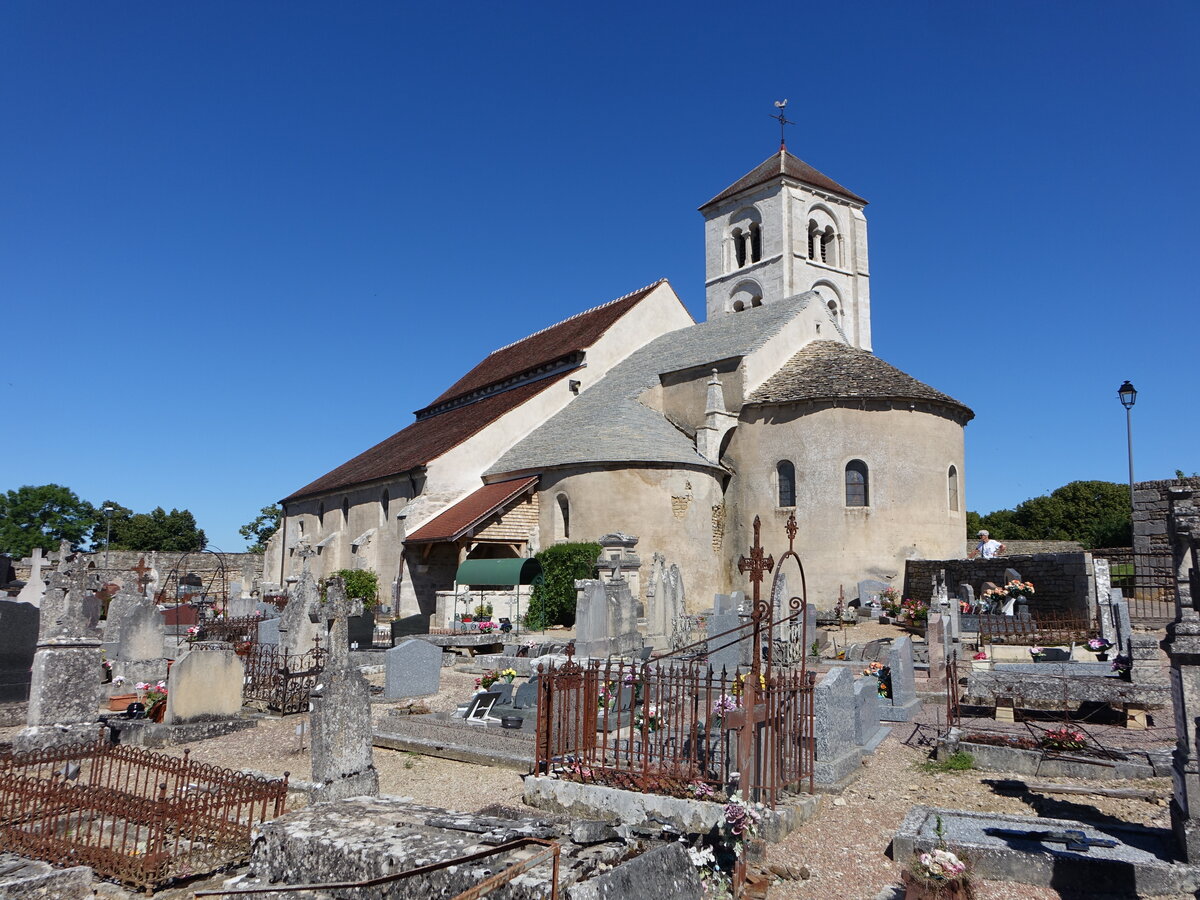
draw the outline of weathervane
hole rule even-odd
[[[779,121],[781,132],[781,142],[780,149],[782,150],[786,148],[784,128],[787,124],[796,124],[790,120],[786,119],[784,111],[788,102],[788,98],[781,101],[775,101],[774,106],[779,110],[777,114],[770,117]]]

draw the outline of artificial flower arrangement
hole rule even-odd
[[[988,656],[986,652],[982,650],[974,653],[973,660],[980,661],[987,660]]]
[[[518,672],[511,668],[506,668],[499,672],[500,677],[507,683],[512,684]]]
[[[152,707],[157,703],[166,699],[168,692],[166,682],[161,680],[153,685],[147,682],[138,682],[135,686],[139,699],[144,698],[147,706]]]
[[[879,593],[879,602],[884,612],[891,618],[898,618],[902,611],[902,606],[899,589],[893,587],[888,587]]]
[[[1087,643],[1087,649],[1091,652],[1099,654],[1105,653],[1114,645],[1102,637],[1089,639]]]
[[[1029,648],[1029,652],[1035,661],[1039,660],[1043,656],[1045,655],[1045,649],[1036,645]]]
[[[703,800],[711,800],[715,795],[715,790],[707,783],[698,779],[695,779],[688,784],[688,788],[694,799]]]
[[[500,679],[500,675],[493,670],[488,669],[480,677],[475,679],[475,687],[489,690],[492,685]]]
[[[756,803],[746,803],[739,792],[734,792],[724,806],[724,829],[733,841],[735,855],[741,857],[745,841],[757,835],[762,821],[763,805]]]
[[[734,679],[730,689],[733,697],[740,697],[744,692],[745,682],[749,673],[742,673]],[[765,692],[767,685],[765,675],[760,672],[759,677],[759,690]]]
[[[598,689],[598,709],[606,709],[615,703],[616,698],[610,686],[602,685]]]
[[[1119,675],[1118,676],[1124,680],[1131,680],[1132,669],[1133,667],[1132,658],[1123,654],[1119,654],[1113,661],[1110,668]]]
[[[732,696],[728,694],[721,694],[713,703],[710,713],[711,720],[719,727],[728,713],[740,708],[740,701],[736,696]]]
[[[908,598],[901,601],[901,607],[900,618],[912,625],[917,626],[923,625],[927,621],[929,613],[929,603]]]
[[[1027,597],[1036,593],[1033,583],[1013,580],[1000,587],[991,588],[983,593],[983,599],[990,602],[1004,603],[1010,600],[1015,600],[1021,597]]]
[[[490,633],[497,627],[495,623],[490,620],[478,622],[478,630],[482,633]]]
[[[1087,743],[1087,736],[1084,732],[1065,726],[1059,728],[1047,730],[1040,739],[1040,743],[1043,748],[1051,750],[1076,750],[1083,749]]]
[[[906,896],[915,900],[972,900],[974,894],[966,862],[947,848],[941,816],[937,816],[935,830],[938,839],[937,846],[930,851],[917,854],[901,874],[907,891]]]
[[[657,706],[653,704],[650,704],[645,707],[638,710],[634,717],[634,727],[640,729],[644,727],[648,732],[652,733],[661,729],[665,724],[663,716],[660,713]]]
[[[200,639],[200,630],[199,626],[190,626],[187,630],[187,642],[194,642]]]

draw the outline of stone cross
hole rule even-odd
[[[24,558],[20,561],[22,565],[27,565],[31,567],[31,573],[29,581],[33,582],[37,580],[41,577],[41,571],[43,564],[49,562],[47,558],[40,547],[36,547],[31,553],[30,557]]]
[[[327,582],[325,599],[318,604],[318,614],[322,620],[332,620],[329,635],[329,640],[327,669],[339,671],[350,669],[348,629],[348,616],[363,615],[363,600],[347,598],[343,579],[339,576],[331,576]]]
[[[316,555],[316,552],[306,540],[297,541],[297,546],[295,551],[296,555],[300,556],[302,560],[302,569],[305,573],[309,571],[309,562],[310,558]]]

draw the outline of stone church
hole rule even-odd
[[[573,316],[492,353],[417,413],[412,424],[284,498],[284,520],[267,551],[264,579],[278,582],[299,570],[298,541],[317,549],[310,566],[320,575],[342,568],[371,568],[400,616],[434,612],[437,592],[453,590],[458,563],[468,559],[528,556],[553,542],[592,540],[615,530],[638,536],[637,552],[647,564],[656,551],[681,568],[693,609],[710,607],[713,594],[745,587],[736,562],[751,544],[753,518],[762,517],[764,545],[778,556],[786,547],[783,524],[795,512],[810,599],[823,609],[834,605],[841,585],[851,597],[859,580],[900,576],[906,559],[960,556],[965,535],[964,427],[974,414],[960,402],[910,377],[872,354],[865,200],[782,149],[699,208],[705,223],[707,321],[696,323],[665,279]]]

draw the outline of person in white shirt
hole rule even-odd
[[[998,541],[990,539],[988,530],[980,530],[977,535],[979,540],[976,548],[968,554],[970,558],[981,557],[987,559],[993,558],[1005,551],[1005,545]]]

